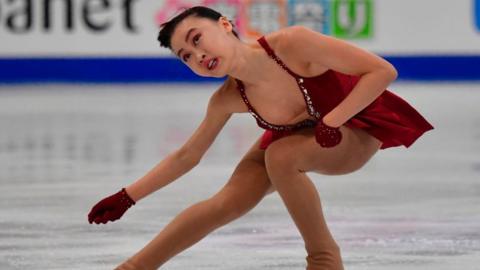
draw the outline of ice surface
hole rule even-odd
[[[74,270],[111,269],[143,247],[179,212],[193,203],[208,198],[222,187],[245,152],[262,131],[248,114],[234,115],[198,166],[176,181],[139,202],[121,220],[105,225],[90,225],[87,220],[87,214],[96,202],[139,178],[170,152],[184,143],[202,120],[209,97],[217,88],[216,84],[192,85],[76,85],[4,86],[0,88],[0,269],[70,269]],[[399,147],[379,151],[362,169],[349,175],[329,176],[309,173],[320,193],[327,221],[341,249],[346,269],[355,270],[399,269],[420,270],[480,269],[480,84],[429,84],[397,83],[390,88],[410,103],[435,126],[435,130],[428,132],[409,148]],[[304,269],[306,256],[302,239],[277,193],[272,193],[247,215],[215,231],[198,243],[167,262],[161,269]]]

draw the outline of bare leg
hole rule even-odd
[[[307,262],[307,270],[342,270],[343,266],[339,248],[332,236],[325,221],[318,192],[312,182],[306,174],[297,170],[290,164],[286,164],[284,157],[274,153],[268,153],[267,149],[266,158],[266,165],[270,180],[282,199],[301,234],[308,254],[306,258]]]
[[[242,160],[237,167],[228,183],[216,194],[212,198],[202,201],[191,206],[183,211],[178,215],[149,243],[141,250],[132,257],[115,269],[118,270],[147,270],[156,269],[174,256],[197,242],[216,229],[247,213],[252,208],[265,196],[271,185],[264,166],[264,151],[258,150],[258,141]]]
[[[315,140],[315,129],[302,129],[295,134],[278,140],[269,145],[265,153],[265,165],[272,185],[278,192],[294,222],[302,235],[308,255],[306,258],[307,262],[307,270],[342,270],[343,266],[340,249],[329,230],[323,214],[319,193],[311,180],[305,173],[311,171],[327,175],[337,175],[350,173],[361,168],[378,150],[383,143],[362,129],[352,129],[345,126],[340,127],[343,137],[340,144],[331,148],[321,148]]]

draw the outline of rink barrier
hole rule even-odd
[[[107,57],[103,58],[95,57],[88,58],[84,57],[80,58],[70,57],[65,58],[59,57],[52,58],[34,57],[30,58],[0,58],[0,83],[5,84],[40,83],[161,83],[174,82],[185,83],[218,82],[224,78],[209,78],[196,75],[186,66],[176,58],[132,57]],[[382,56],[397,68],[399,75],[397,80],[414,81],[480,81],[480,56],[438,55],[434,56],[416,55],[403,55],[401,56]]]

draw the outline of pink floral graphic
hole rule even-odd
[[[242,11],[242,7],[241,0],[166,0],[164,4],[160,10],[155,14],[155,22],[158,26],[174,17],[181,12],[186,8],[192,7],[198,5],[210,7],[216,10],[226,16],[234,23],[236,31],[241,35],[243,31],[243,24],[244,26]]]

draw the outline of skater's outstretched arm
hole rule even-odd
[[[159,163],[145,175],[130,185],[114,194],[103,199],[93,206],[88,215],[88,219],[90,223],[105,223],[119,219],[131,206],[141,199],[174,181],[189,171],[198,164],[205,153],[211,145],[225,124],[231,116],[233,112],[245,110],[236,91],[233,79],[229,77],[215,93],[210,98],[204,119],[196,130],[183,146],[169,154]]]
[[[210,98],[204,119],[192,135],[183,146],[170,154],[144,176],[125,188],[127,192],[136,202],[141,199],[172,182],[195,167],[200,161],[226,123],[239,106],[231,103],[238,103],[239,98],[235,99],[232,93],[237,90],[231,88],[236,86],[234,80],[229,77],[215,93]]]

